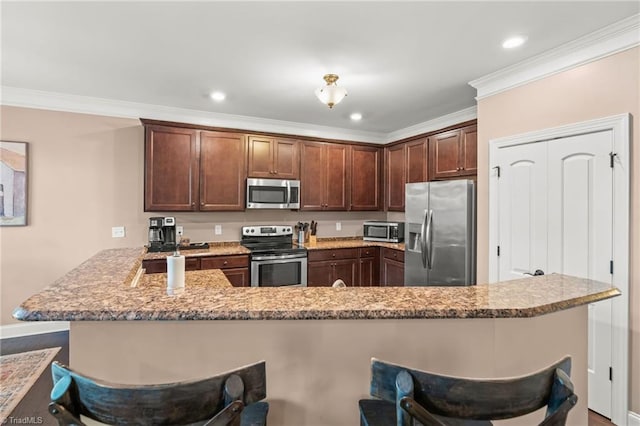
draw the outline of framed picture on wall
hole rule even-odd
[[[27,188],[28,144],[25,142],[16,142],[0,141],[0,226],[23,226],[27,225]]]

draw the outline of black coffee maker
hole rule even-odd
[[[149,243],[148,252],[166,252],[175,251],[176,247],[176,223],[174,217],[151,217],[149,220],[149,229],[148,233],[149,237]]]

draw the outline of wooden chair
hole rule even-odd
[[[269,406],[267,402],[258,402],[266,397],[266,378],[264,361],[201,380],[155,385],[121,385],[106,382],[82,375],[55,361],[51,365],[54,385],[48,410],[58,421],[59,425],[83,425],[79,415],[107,424],[130,425],[168,425],[205,424],[211,426],[227,425],[234,426],[252,426],[265,425]]]
[[[367,399],[359,401],[361,426],[407,426],[417,424],[428,426],[492,425],[491,420],[507,419],[521,416],[547,406],[546,415],[540,425],[564,425],[569,411],[578,402],[570,379],[571,357],[566,357],[554,364],[530,375],[506,379],[473,379],[445,376],[408,368],[372,359],[372,374],[370,394],[378,399]]]

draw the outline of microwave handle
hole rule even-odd
[[[291,190],[290,181],[288,181],[286,182],[287,192],[287,197],[286,201],[287,207],[289,207],[291,198]]]

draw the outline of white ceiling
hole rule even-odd
[[[639,12],[640,1],[564,2],[268,2],[1,2],[2,86],[280,120],[386,134],[475,105],[475,91],[467,82],[536,55]],[[329,72],[340,74],[339,84],[348,89],[348,97],[331,111],[314,97],[314,89],[323,83],[322,76]],[[528,36],[526,45],[511,51],[502,50],[501,41],[514,33]],[[215,104],[207,95],[214,90],[225,91],[228,100]],[[349,115],[357,111],[365,117],[358,123],[350,122]]]

